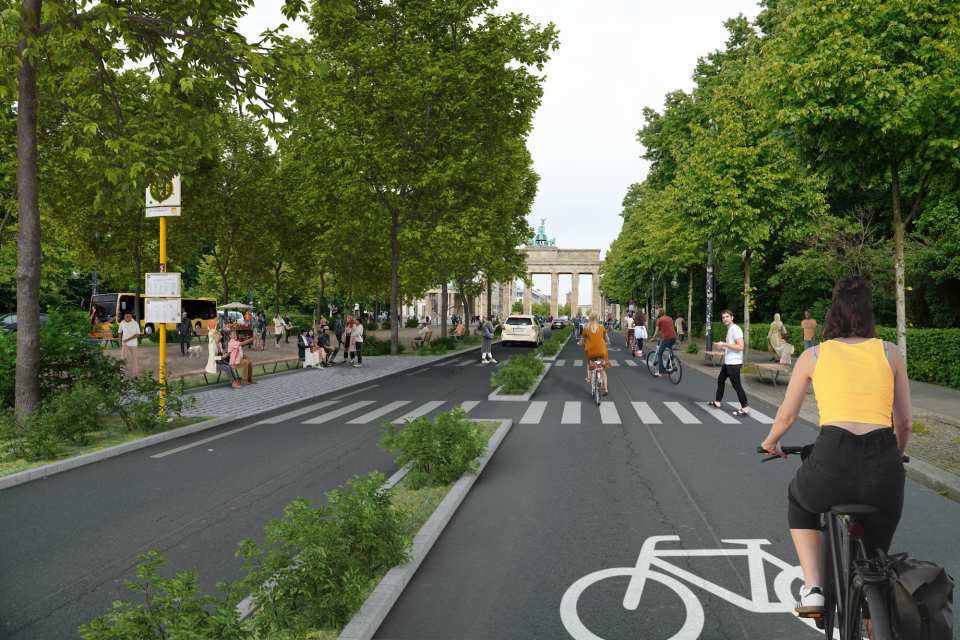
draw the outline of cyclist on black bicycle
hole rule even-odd
[[[574,334],[579,341],[580,336],[581,326],[581,322],[579,314],[573,316],[572,321],[574,328]]]
[[[812,380],[820,415],[821,430],[811,453],[788,488],[788,521],[805,579],[796,611],[801,614],[822,613],[825,605],[821,587],[821,514],[842,503],[862,503],[882,509],[880,514],[863,516],[865,549],[873,556],[878,548],[888,552],[903,509],[905,473],[901,458],[907,446],[912,424],[910,393],[904,359],[896,346],[876,339],[870,284],[858,276],[851,276],[837,283],[823,329],[824,342],[808,349],[798,358],[783,402],[762,448],[768,452],[783,455],[779,441],[797,419],[809,384]],[[894,430],[889,429],[892,412]]]
[[[586,355],[588,368],[586,381],[590,383],[590,374],[594,359],[600,358],[603,362],[601,371],[604,390],[603,395],[608,395],[607,373],[605,369],[609,368],[609,363],[607,347],[610,343],[609,335],[604,327],[599,324],[597,311],[593,311],[590,315],[588,324],[583,331],[582,337],[578,342],[578,347],[586,341]]]
[[[672,348],[676,342],[677,336],[675,332],[673,319],[666,315],[664,309],[658,309],[657,314],[656,328],[655,332],[651,338],[651,341],[655,340],[661,331],[663,335],[663,339],[659,345],[656,352],[657,358],[658,372],[654,375],[659,378],[665,371],[662,354],[664,350]]]

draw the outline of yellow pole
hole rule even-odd
[[[159,403],[161,416],[165,415],[165,365],[166,343],[166,323],[161,323],[157,331],[160,331],[159,350],[159,381],[161,385]],[[160,268],[161,272],[166,272],[166,217],[159,217],[160,231],[160,241],[159,245],[160,261]]]

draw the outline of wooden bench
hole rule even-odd
[[[431,340],[432,336],[432,331],[427,331],[424,335],[422,340],[418,339],[414,339],[411,343],[414,350],[418,350],[425,344]]]
[[[210,330],[206,327],[194,328],[194,335],[198,338],[205,337],[209,343],[209,336]]]
[[[99,332],[99,336],[98,338],[102,344],[109,346],[109,342],[116,342],[118,347],[121,347],[120,342],[118,338],[111,333],[113,332],[108,329],[104,329]]]
[[[290,363],[294,364],[294,369],[299,367],[301,363],[298,357],[288,357],[253,363],[253,368],[261,367],[265,375],[267,366],[273,365],[273,369],[270,373],[275,373],[279,364],[285,364],[287,370],[291,370]],[[172,380],[203,376],[206,382],[210,383],[208,376],[214,375],[203,369],[199,370],[189,371],[169,374],[166,378]],[[213,383],[218,383],[223,372],[218,370],[216,373],[216,378]],[[232,366],[236,370],[240,370],[241,366],[238,364]]]
[[[725,351],[704,351],[705,358],[706,358],[705,362],[709,362],[712,366],[716,366],[717,360],[721,358],[725,355]]]
[[[767,371],[774,386],[777,386],[777,378],[781,372],[791,372],[793,367],[777,363],[767,362],[769,363],[755,363],[760,380],[763,381],[762,371]]]

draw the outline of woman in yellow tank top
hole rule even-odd
[[[902,512],[905,474],[901,459],[908,442],[912,421],[909,384],[903,357],[896,346],[876,339],[870,285],[859,276],[851,276],[837,283],[822,331],[825,343],[806,349],[797,361],[784,400],[763,446],[766,451],[782,455],[779,441],[796,420],[811,380],[819,408],[821,429],[811,453],[788,488],[788,521],[805,579],[796,610],[808,612],[822,611],[820,549],[822,540],[820,514],[841,503],[861,503],[877,506],[883,513],[865,519],[865,546],[871,554],[878,548],[888,551]]]

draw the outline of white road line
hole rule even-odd
[[[573,366],[578,367],[582,367],[583,365],[583,360],[581,359],[576,359],[574,362]]]
[[[407,420],[412,420],[431,411],[444,404],[444,401],[431,401],[412,411],[394,420],[395,423],[400,424]]]
[[[748,414],[750,417],[758,421],[763,424],[772,424],[774,421],[774,419],[764,414],[760,413],[751,407]],[[727,404],[735,409],[739,409],[740,407],[739,403],[729,402]]]
[[[702,407],[705,411],[722,423],[727,424],[741,424],[741,422],[721,409],[714,408],[698,402],[697,405]]]
[[[315,404],[305,408],[262,420],[260,424],[277,424],[291,419],[337,403],[339,401],[333,400],[335,401],[326,401]]]
[[[645,424],[663,424],[659,418],[650,407],[648,403],[644,402],[633,402],[632,405],[641,421]]]
[[[666,402],[663,404],[678,417],[683,424],[701,424],[701,421],[696,418],[679,403],[677,402]]]
[[[348,424],[366,424],[381,416],[385,415],[410,403],[410,401],[395,401],[385,406],[363,415],[348,422]]]
[[[466,361],[458,363],[456,366],[467,366],[473,364],[475,364],[475,361],[471,359],[466,360]]]
[[[626,365],[635,367],[638,366],[636,362],[635,361],[631,359],[632,360],[626,360]]]
[[[465,401],[460,404],[464,411],[468,412],[480,404],[480,401]]]
[[[352,395],[378,387],[379,385],[375,384],[367,387],[334,397],[332,400],[339,400]]]
[[[601,420],[603,424],[621,424],[621,420],[614,403],[612,402],[602,402],[600,408]]]
[[[566,360],[557,360],[554,366],[560,367],[558,366],[564,366],[566,362]]]
[[[186,445],[151,456],[153,458],[159,458],[210,442],[211,441],[237,433],[264,424],[264,422],[257,422],[257,423],[236,429],[214,436]]]
[[[377,401],[360,401],[358,402],[323,415],[313,418],[300,424],[320,424],[375,403]]]
[[[616,360],[610,359],[609,362],[610,366],[620,366],[619,362]]]
[[[562,417],[561,424],[581,424],[581,403],[576,401],[567,401],[565,403]]]
[[[459,358],[455,358],[457,359],[452,359],[447,361],[436,364],[435,367],[440,367],[449,365],[462,362]]]
[[[545,401],[533,401],[519,422],[521,424],[539,424],[548,403]]]

